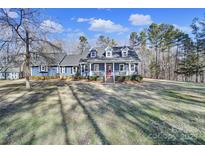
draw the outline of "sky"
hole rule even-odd
[[[51,25],[56,28],[52,32],[55,37],[61,39],[67,40],[69,41],[74,40],[81,35],[85,35],[90,43],[94,43],[99,35],[105,35],[115,39],[122,45],[127,43],[129,38],[129,34],[134,31],[138,32],[144,28],[148,27],[153,22],[158,24],[163,23],[174,24],[178,28],[187,33],[191,34],[190,25],[194,17],[203,18],[205,11],[205,9],[123,9],[65,9],[59,8],[61,9],[46,9],[42,11],[49,18],[43,23],[46,25]]]

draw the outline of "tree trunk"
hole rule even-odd
[[[155,56],[156,60],[156,66],[155,70],[156,68],[155,73],[155,77],[157,80],[159,75],[158,74],[158,53],[157,48],[155,48],[156,58]]]
[[[198,83],[199,71],[199,52],[198,43],[197,45],[197,52],[196,50],[197,54],[197,61],[196,74],[196,78],[195,82]]]
[[[170,61],[170,48],[168,48],[168,78],[170,81],[171,77],[171,67],[170,64],[171,66]]]
[[[29,77],[30,79],[30,58],[29,43],[29,33],[30,32],[26,31],[26,53],[25,58],[26,56],[25,61],[25,73],[26,85],[26,89],[31,89],[30,81]]]
[[[174,80],[176,80],[177,82],[178,78],[177,76],[178,76],[176,72],[178,68],[178,55],[179,49],[177,44],[177,46],[175,58],[174,71]]]

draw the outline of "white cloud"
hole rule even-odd
[[[192,30],[190,26],[180,26],[176,24],[173,24],[175,28],[179,29],[184,32],[189,33],[191,33]]]
[[[46,31],[48,31],[52,33],[60,33],[64,31],[64,29],[62,25],[53,21],[49,20],[44,20],[41,24],[41,28]]]
[[[111,32],[124,32],[128,30],[128,29],[119,24],[116,24],[110,20],[96,19],[94,20],[93,20],[89,23],[91,24],[89,28],[89,30],[96,31],[101,31],[110,33]]]
[[[89,22],[95,20],[94,18],[79,18],[78,17],[77,22]]]
[[[129,22],[130,21],[132,25],[137,26],[148,25],[152,23],[153,22],[150,15],[136,14],[131,14],[129,18]]]
[[[116,32],[120,33],[128,31],[128,28],[124,27],[123,26],[119,24],[115,24],[113,21],[109,20],[100,19],[90,18],[79,18],[78,17],[77,22],[88,22],[90,25],[89,30],[93,31],[104,32],[109,33]]]

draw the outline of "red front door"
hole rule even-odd
[[[106,67],[106,75],[107,77],[111,77],[112,75],[112,64],[107,64]]]

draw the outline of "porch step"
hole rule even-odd
[[[107,79],[106,77],[106,83],[113,83],[113,78],[112,77],[108,77]]]

